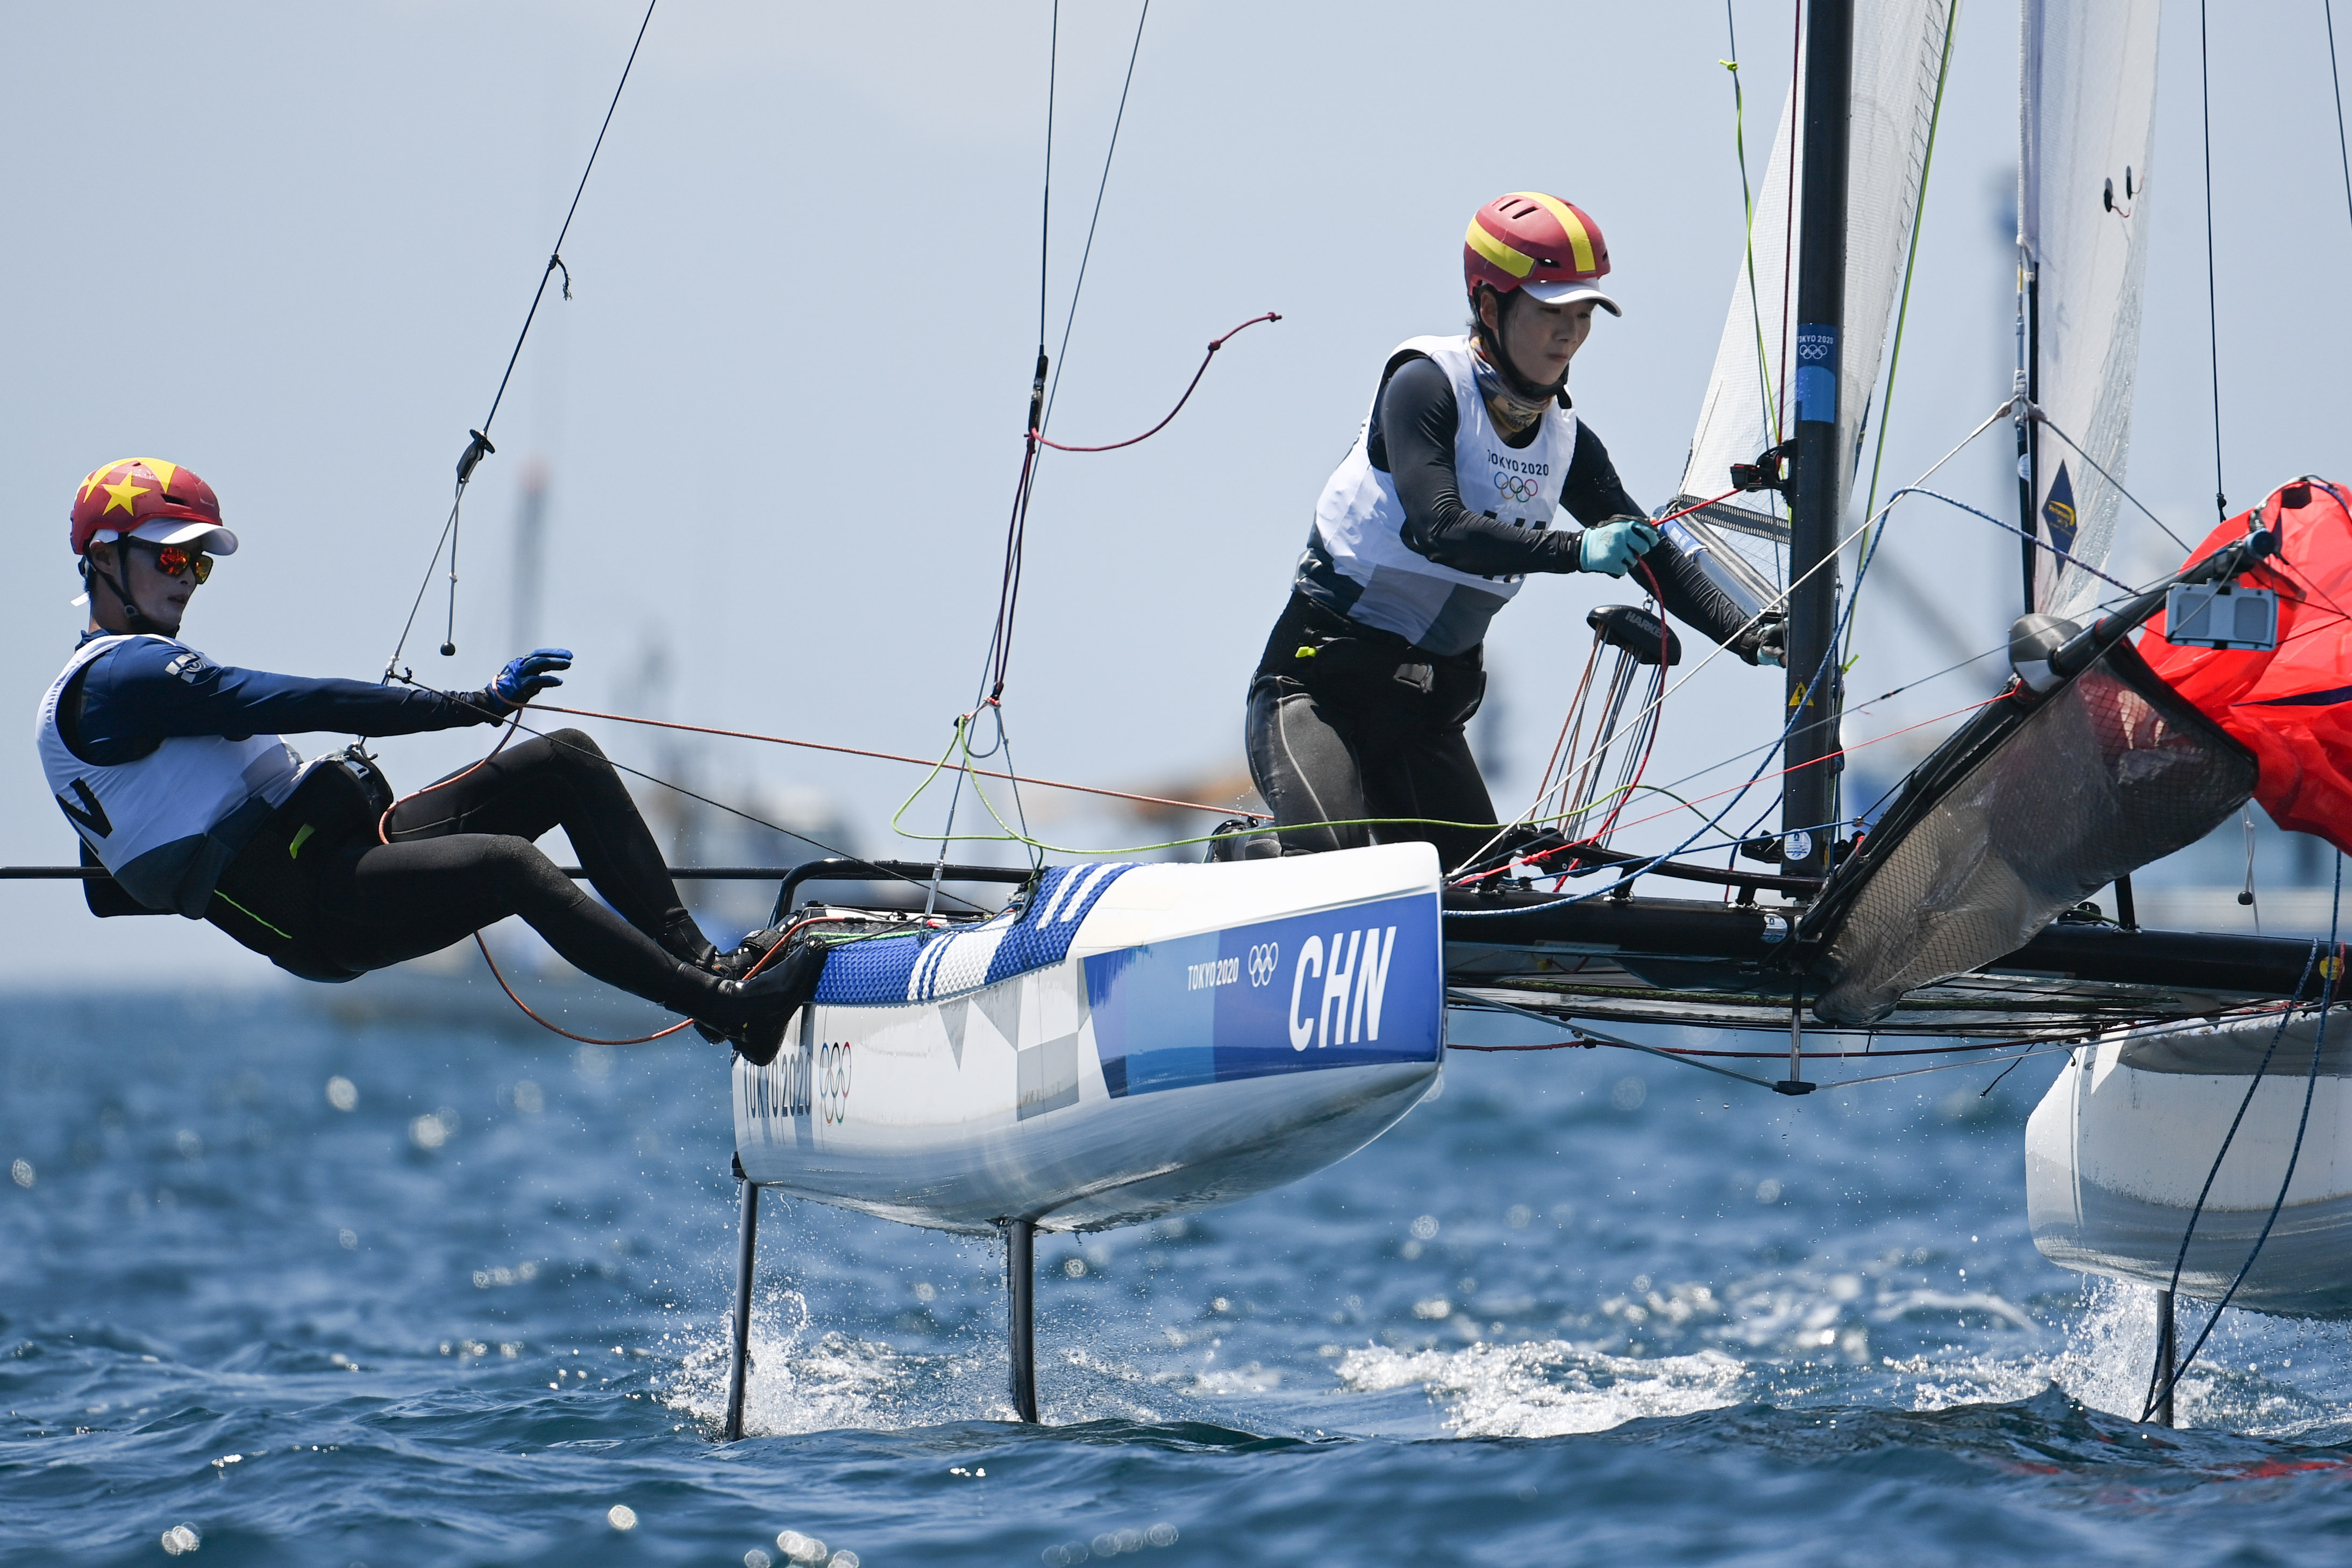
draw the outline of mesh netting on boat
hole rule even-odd
[[[2197,842],[2247,802],[2257,778],[2253,756],[2163,683],[2127,644],[2118,644],[2071,682],[2023,710],[2012,700],[1992,706],[1924,765],[1806,923],[1822,955],[1813,964],[1816,1016],[1832,1024],[1866,1024],[1888,1015],[1906,993],[1980,968],[2023,945],[2058,916],[2132,869]]]

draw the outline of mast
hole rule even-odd
[[[2012,415],[2016,445],[2022,584],[2021,614],[2037,609],[2036,501],[2041,490],[2037,436],[2030,412],[2039,404],[2039,219],[2041,157],[2039,140],[2043,40],[2047,23],[2041,0],[2023,0],[2021,5],[2019,184],[2018,187],[2016,361],[2012,395]]]
[[[1834,763],[1826,760],[1837,747],[1839,673],[1832,663],[1839,586],[1835,562],[1848,455],[1838,448],[1838,403],[1844,300],[1850,106],[1853,24],[1853,0],[1810,0],[1805,24],[1796,386],[1796,494],[1792,509],[1787,637],[1788,713],[1793,721],[1785,743],[1784,835],[1784,858],[1790,871],[1819,875],[1828,868],[1834,795]]]
[[[2019,252],[2017,337],[2018,363],[2015,376],[2013,415],[2017,447],[2022,585],[2022,613],[2031,613],[2036,608],[2037,530],[2034,501],[2040,489],[2037,435],[2030,411],[2039,404],[2038,269],[2032,252],[2021,235]]]

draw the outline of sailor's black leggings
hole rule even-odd
[[[731,1024],[715,976],[698,967],[709,946],[679,899],[658,847],[610,762],[588,734],[570,729],[517,743],[401,803],[391,815],[388,843],[358,842],[324,858],[314,883],[326,954],[349,970],[373,970],[445,948],[508,916],[520,915],[563,958],[591,976],[677,1010]],[[561,871],[532,842],[555,826],[562,826],[602,903]]]
[[[1415,840],[1432,842],[1450,869],[1475,855],[1495,835],[1495,810],[1464,731],[1484,694],[1481,652],[1442,658],[1418,651],[1388,634],[1357,626],[1296,601],[1278,624],[1250,689],[1245,724],[1246,756],[1253,779],[1276,821],[1286,855]]]

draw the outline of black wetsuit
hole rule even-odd
[[[1279,835],[1285,854],[1310,852],[1385,842],[1429,840],[1450,869],[1493,837],[1496,813],[1464,731],[1484,694],[1483,644],[1440,655],[1347,616],[1351,592],[1312,531],[1287,603],[1275,626],[1250,688],[1244,738],[1252,776],[1280,826],[1401,817],[1432,821],[1307,828]],[[1465,505],[1454,467],[1459,407],[1448,374],[1425,356],[1395,362],[1378,394],[1365,439],[1370,463],[1391,477],[1406,516],[1402,539],[1414,552],[1455,571],[1491,576],[1580,571],[1581,530],[1521,529]],[[1740,636],[1746,617],[1671,541],[1662,540],[1641,558],[1629,580],[1655,594],[1668,612],[1755,662],[1752,636]],[[1625,489],[1599,437],[1580,419],[1559,505],[1585,525],[1644,512]]]
[[[231,863],[205,917],[291,971],[313,979],[340,980],[438,950],[509,915],[520,915],[567,961],[598,979],[678,1011],[733,1025],[740,1010],[705,965],[712,949],[681,902],[658,847],[610,762],[584,731],[567,730],[520,741],[398,805],[377,841],[381,801],[363,800],[347,768],[322,763]],[[61,696],[58,731],[74,755],[99,767],[138,761],[172,737],[317,731],[385,737],[490,722],[511,710],[494,698],[282,676],[215,665],[171,643],[127,643],[95,658]],[[531,842],[562,826],[602,902],[559,870]],[[116,889],[93,891],[92,908],[105,913],[143,912]]]

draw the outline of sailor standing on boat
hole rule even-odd
[[[1363,431],[1324,489],[1287,603],[1266,645],[1249,692],[1245,738],[1250,769],[1287,855],[1405,840],[1430,840],[1452,868],[1492,838],[1496,814],[1464,732],[1485,690],[1482,648],[1487,625],[1531,573],[1639,573],[1666,610],[1755,664],[1780,662],[1780,623],[1753,626],[1651,521],[1623,487],[1599,437],[1574,414],[1565,383],[1597,308],[1622,312],[1597,283],[1611,268],[1601,229],[1582,210],[1547,194],[1512,193],[1483,206],[1470,222],[1463,255],[1473,326],[1467,336],[1412,338],[1388,357]],[[1552,531],[1560,507],[1586,526]],[[1423,821],[1360,826],[1378,817]]]
[[[719,955],[682,905],[657,847],[609,761],[587,734],[569,729],[517,743],[397,804],[373,760],[357,748],[303,763],[274,731],[320,731],[381,738],[499,721],[558,680],[570,652],[545,647],[509,662],[483,690],[457,693],[285,676],[216,665],[177,637],[189,598],[236,544],[210,487],[184,466],[137,458],[107,464],[84,479],[71,511],[70,544],[79,563],[91,617],[74,654],[39,703],[35,738],[50,789],[84,843],[84,864],[104,866],[111,880],[85,884],[95,914],[175,913],[205,920],[302,978],[335,982],[444,948],[507,916],[520,914],[572,964],[602,981],[702,1021],[771,1058],[788,1016],[813,991],[823,952],[809,947],[742,981],[770,939]],[[605,903],[586,895],[530,842],[561,825]]]

